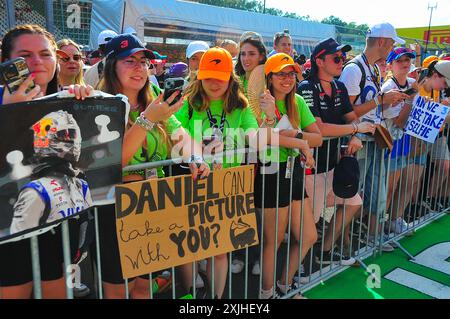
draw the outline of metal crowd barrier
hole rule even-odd
[[[399,216],[398,207],[403,206],[408,215],[404,217],[407,223],[407,228],[400,233],[384,238],[383,231],[378,232],[378,226],[380,222],[383,229],[390,224],[391,219],[388,214],[376,219],[375,244],[368,244],[370,224],[370,218],[365,221],[366,214],[362,205],[359,215],[355,216],[349,225],[350,240],[348,250],[356,260],[356,265],[368,269],[362,260],[374,254],[381,254],[383,243],[391,243],[400,249],[410,258],[414,258],[397,240],[440,217],[450,210],[448,194],[449,184],[449,173],[443,171],[444,165],[432,167],[434,162],[427,160],[427,164],[420,177],[416,171],[401,171],[398,188],[399,200],[403,195],[403,204],[398,200],[394,203],[395,195],[391,195],[390,206],[395,217]],[[299,292],[304,292],[349,267],[333,262],[329,265],[324,265],[322,260],[323,254],[325,231],[331,227],[333,241],[341,247],[332,246],[332,253],[337,250],[342,256],[344,249],[345,228],[335,242],[335,223],[328,223],[331,213],[330,208],[326,208],[326,198],[319,198],[313,194],[308,194],[313,210],[318,201],[324,201],[324,212],[322,212],[322,222],[316,225],[320,237],[304,259],[302,266],[301,259],[299,264],[297,285],[282,297],[288,298]],[[228,267],[227,284],[228,288],[224,292],[222,298],[238,298],[233,292],[233,286],[245,290],[238,296],[245,298],[258,298],[262,283],[262,273],[264,269],[262,258],[264,239],[264,209],[262,209],[261,220],[261,227],[259,251],[259,260],[261,272],[259,276],[249,276],[249,251],[252,247],[244,249],[244,281],[235,281],[231,269],[233,259],[237,252],[228,253]],[[95,297],[102,299],[103,293],[101,269],[108,266],[101,264],[100,255],[101,249],[105,249],[99,241],[98,209],[94,206],[95,236],[95,241],[97,256],[91,256],[92,260],[96,262],[96,268],[94,285],[96,292]],[[31,242],[34,289],[34,295],[36,299],[42,298],[40,275],[39,255],[37,237],[32,237]],[[64,265],[71,265],[68,220],[64,220],[62,226]],[[156,162],[126,167],[123,171],[167,166],[171,175],[173,165],[182,162],[178,160],[166,160],[160,162]],[[448,207],[438,207],[434,210],[426,201],[427,193],[435,191],[435,198],[446,198]],[[290,206],[285,251],[289,252],[291,244],[291,208]],[[172,275],[172,283],[171,298],[177,298],[176,284],[176,270],[173,266],[170,271]],[[363,149],[358,152],[365,158],[363,167],[359,166],[361,174],[366,170],[368,150],[365,142]],[[376,182],[380,188],[382,182],[388,191],[389,169],[386,176],[372,183],[371,190]],[[277,260],[279,252],[275,251],[275,269],[273,275],[273,288],[277,283]],[[303,226],[303,221],[300,228],[299,256],[302,256]],[[197,262],[193,262],[193,282],[191,286],[195,287]],[[73,299],[73,292],[66,280],[67,292],[67,298]],[[153,298],[152,285],[152,274],[150,274],[149,289],[149,298]],[[439,145],[433,145],[427,150],[428,158]],[[214,264],[212,270],[211,290],[214,291]],[[337,207],[335,198],[331,209],[334,216]],[[330,139],[324,138],[324,145],[330,149]],[[413,160],[411,152],[405,158],[409,163]],[[338,151],[341,144],[346,141],[342,138],[338,138]],[[396,161],[391,161],[389,156],[388,166],[397,165]],[[125,298],[129,298],[128,282],[126,281],[126,294]],[[249,291],[250,286],[254,287],[256,282],[258,291]],[[314,255],[320,256],[320,263],[315,263]],[[301,278],[302,268],[307,269],[307,274]],[[345,219],[346,208],[344,200],[343,219]],[[275,231],[278,227],[278,208],[276,210],[277,220]],[[292,175],[291,182],[290,198],[292,199]],[[435,184],[440,185],[439,189],[431,184],[432,180]],[[381,198],[372,198],[370,204]],[[196,289],[193,289],[193,298],[196,298]],[[70,277],[71,272],[66,272],[66,279]],[[448,130],[444,138],[449,139]],[[317,175],[314,174],[314,187]],[[304,205],[305,201],[302,201],[302,213]],[[360,185],[360,189],[364,189],[364,185]],[[277,176],[279,180],[280,175],[278,170]],[[418,140],[412,143],[418,145]],[[417,205],[412,205],[413,199]],[[319,248],[319,254],[314,253]],[[288,252],[284,257],[289,258]],[[305,183],[305,170],[303,179]],[[385,160],[383,155],[380,160]],[[286,265],[290,265],[288,259]]]

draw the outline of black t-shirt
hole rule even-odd
[[[321,118],[322,122],[341,125],[346,123],[344,115],[353,111],[349,98],[348,92],[344,84],[336,79],[332,83],[332,96],[327,96],[319,82],[313,79],[301,81],[296,92],[302,96],[310,108],[311,111],[314,116]],[[322,173],[327,171],[327,161],[328,143],[330,152],[328,163],[328,171],[332,169],[336,166],[338,159],[338,139],[336,138],[328,141],[324,141],[323,145],[318,150],[317,173]]]

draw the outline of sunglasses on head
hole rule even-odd
[[[61,56],[59,57],[62,62],[69,62],[71,58],[72,59],[74,60],[72,61],[79,62],[81,59],[82,61],[82,56],[80,54],[76,54],[71,57],[69,56]]]

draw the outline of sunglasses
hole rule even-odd
[[[345,57],[343,56],[336,56],[332,58],[332,60],[335,64],[339,64],[340,62],[344,63],[345,61]]]
[[[82,60],[82,56],[80,54],[76,54],[71,57],[69,56],[64,57],[62,56],[59,57],[61,61],[65,63],[70,61],[70,59],[71,59],[76,62],[80,62],[78,61]]]

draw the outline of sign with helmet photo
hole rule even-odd
[[[124,131],[126,106],[120,97],[96,97],[79,100],[68,98],[53,97],[34,101],[0,106],[0,125],[3,137],[0,142],[0,242],[18,240],[42,233],[59,224],[63,219],[73,217],[95,204],[114,203],[114,185],[121,182],[121,150]]]

